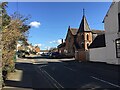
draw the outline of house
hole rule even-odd
[[[86,61],[88,57],[87,56],[88,52],[87,54],[88,47],[92,42],[92,33],[89,26],[86,18],[84,14],[83,16],[77,33],[76,40],[76,47],[77,45],[75,52],[75,59],[77,60]]]
[[[66,37],[65,42],[64,52],[66,53],[66,56],[73,57],[75,56],[75,47],[76,49],[75,45],[75,41],[78,30],[77,28],[71,28],[69,25]],[[64,46],[64,45],[63,44],[63,46]]]
[[[35,46],[34,49],[36,53],[36,54],[40,54],[40,50],[39,46]]]
[[[52,48],[51,49],[50,47],[49,52],[58,52],[58,48],[54,47]]]
[[[28,52],[32,52],[34,47],[34,46],[31,45],[33,44],[30,44],[26,47],[28,47]]]
[[[119,62],[120,58],[120,1],[118,2],[112,2],[112,3],[105,17],[103,23],[104,21],[104,25],[106,32],[105,31],[106,46],[106,61],[107,63],[116,64],[120,64],[120,60]]]
[[[119,62],[120,58],[120,2],[112,2],[112,3],[103,21],[105,29],[105,36],[100,36],[93,41],[94,42],[90,45],[89,54],[90,58],[89,56],[90,61],[101,62],[105,62],[111,64],[120,64],[120,60]],[[92,44],[94,44],[98,45],[101,43],[97,43],[97,42],[101,42],[102,46],[101,48],[101,44],[99,47],[97,45],[97,47]],[[97,39],[99,40],[96,40]],[[104,40],[106,41],[103,41]]]
[[[61,44],[57,46],[58,50],[58,51],[61,55],[65,55],[66,53],[65,49],[66,43],[64,42],[65,43],[61,43]]]

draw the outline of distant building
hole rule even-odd
[[[40,54],[47,53],[50,51],[48,50],[40,50]]]
[[[65,50],[66,43],[64,42],[65,43],[61,43],[61,44],[57,46],[58,50],[58,51],[61,55],[65,55],[67,52]]]
[[[35,54],[40,54],[40,47],[38,46],[34,46],[34,51],[37,53]]]

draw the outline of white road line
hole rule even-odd
[[[64,66],[66,68],[70,70],[75,72],[77,70],[72,69],[68,67]]]
[[[39,66],[39,68],[45,67],[49,65],[41,65],[43,66]]]
[[[41,73],[39,71],[39,70],[36,69],[36,70],[40,75]],[[40,70],[41,72],[44,73],[43,69],[42,71],[41,69],[41,67]],[[58,88],[54,83],[52,84],[57,88]],[[45,80],[46,79],[45,76],[43,76],[43,74],[42,75]],[[47,81],[48,83],[48,80]]]
[[[93,76],[89,76],[92,78],[97,80],[108,84],[114,86],[118,88],[120,88],[120,86],[109,82],[98,78]]]
[[[50,75],[44,70],[43,69],[44,73],[45,73],[54,81],[62,88],[65,88],[60,84]]]

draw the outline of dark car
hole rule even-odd
[[[50,58],[60,58],[62,56],[58,53],[60,52],[51,52],[49,55]]]
[[[41,56],[49,56],[49,53],[42,53]]]

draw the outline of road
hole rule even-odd
[[[30,89],[35,90],[39,90],[42,88],[53,88],[57,89],[68,88],[73,88],[77,90],[85,89],[90,90],[95,90],[99,88],[101,89],[102,88],[103,90],[120,89],[119,74],[119,66],[102,64],[103,63],[91,63],[71,61],[65,61],[52,62],[51,61],[46,63],[45,59],[41,59],[43,58],[39,59],[39,64],[38,61],[35,65],[35,63],[18,63],[16,64],[16,68],[23,71],[23,74],[20,82],[16,82],[19,84],[14,84],[13,86],[12,82],[8,81],[8,86],[10,86],[10,85],[15,87],[24,88],[25,90]],[[57,60],[53,59],[56,61],[58,60],[57,58]],[[52,59],[48,59],[51,60],[53,60]],[[37,58],[36,60],[38,60]]]

